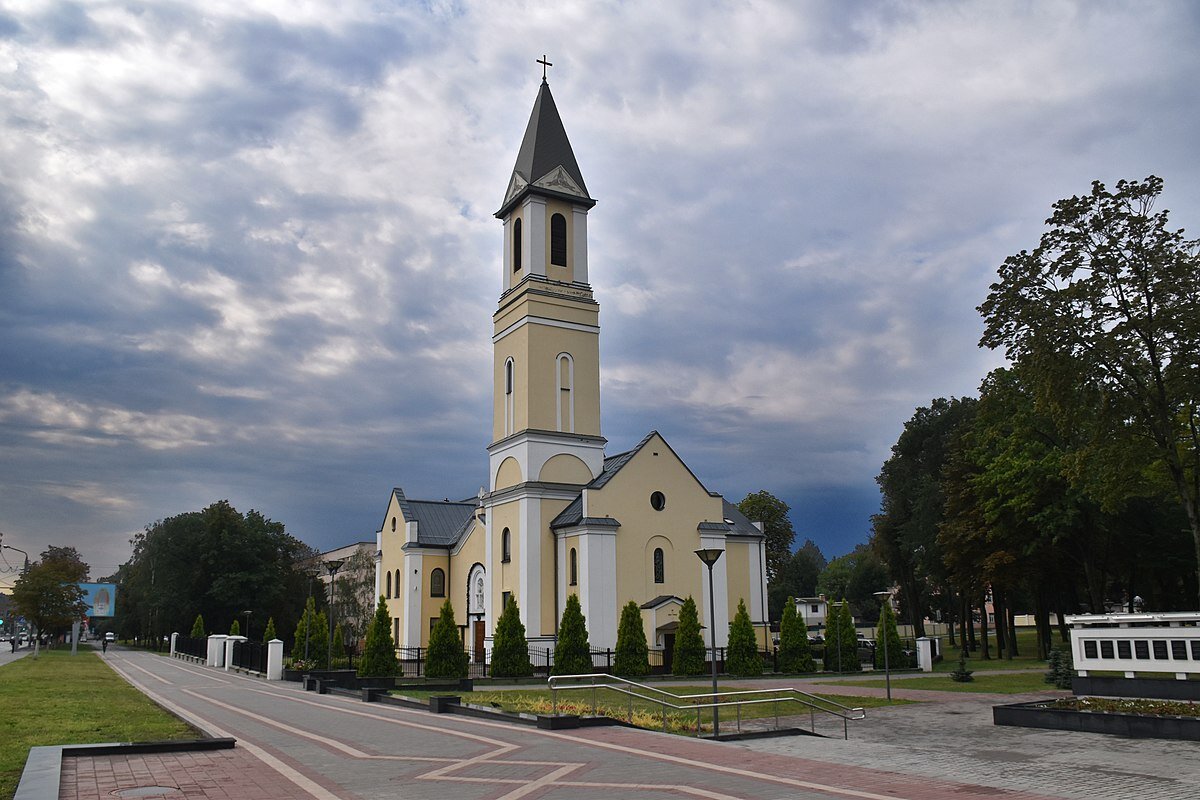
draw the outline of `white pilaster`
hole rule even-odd
[[[544,199],[535,195],[529,195],[525,200],[523,210],[525,232],[522,239],[523,260],[531,275],[546,276],[546,252],[547,246],[546,203]]]
[[[578,546],[581,570],[579,593],[582,610],[585,616],[591,646],[598,648],[615,648],[617,629],[617,606],[615,577],[617,573],[615,530],[598,531],[590,531],[578,537]]]
[[[511,216],[506,216],[503,220],[503,288],[506,292],[512,285],[512,233]]]
[[[422,553],[406,552],[404,556],[404,592],[403,599],[404,617],[401,646],[416,647],[421,646],[421,612],[423,564]]]
[[[518,587],[522,620],[526,628],[527,636],[537,637],[542,635],[541,602],[541,521],[540,517],[541,503],[536,499],[525,497],[520,500],[518,504],[520,522],[518,559],[519,563]]]
[[[588,283],[587,236],[587,210],[577,207],[573,207],[573,276],[575,281],[581,283]]]
[[[715,622],[716,630],[704,637],[706,645],[721,647],[727,646],[729,621],[728,598],[728,573],[727,569],[728,557],[725,553],[716,563],[712,571],[712,577],[715,594]],[[697,559],[697,563],[702,581],[704,606],[700,611],[702,625],[707,627],[712,618],[710,608],[708,567]],[[701,535],[701,547],[725,550],[726,544],[724,536]]]

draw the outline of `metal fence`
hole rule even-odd
[[[207,659],[208,647],[208,642],[207,638],[195,638],[183,636],[176,636],[176,652],[202,659]]]
[[[234,666],[263,674],[267,673],[267,662],[268,646],[262,643],[246,640],[234,642],[232,649],[231,661]]]

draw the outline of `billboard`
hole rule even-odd
[[[85,616],[92,617],[114,617],[115,609],[116,585],[111,583],[78,583],[84,593],[83,602],[88,606]]]

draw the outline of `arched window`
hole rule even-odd
[[[401,596],[401,574],[400,569],[395,569],[394,594],[397,599]]]
[[[665,582],[664,552],[662,548],[655,548],[653,556],[654,583],[661,584]]]
[[[392,597],[392,573],[388,570],[386,580],[386,597],[391,600]]]
[[[569,585],[577,585],[578,581],[578,575],[577,552],[575,548],[571,548],[569,555]]]
[[[504,436],[513,433],[514,421],[514,403],[513,399],[514,379],[514,361],[510,356],[505,363],[505,375],[504,379],[505,383],[504,396]]]
[[[430,577],[430,597],[445,597],[445,572],[440,568],[436,568],[432,570]]]
[[[522,221],[519,217],[514,220],[513,227],[512,247],[513,245],[512,256],[513,272],[520,272],[522,268]]]
[[[394,533],[395,532],[397,528],[397,521],[396,517],[392,517],[391,520],[391,529]]]
[[[565,217],[561,214],[556,213],[551,216],[550,230],[551,234],[550,256],[552,265],[567,266],[567,229]]]
[[[502,532],[502,537],[501,548],[502,552],[501,557],[502,562],[507,563],[511,561],[511,536],[509,528],[504,528]]]
[[[557,405],[556,415],[558,431],[574,432],[573,403],[573,361],[570,355],[564,352],[558,355],[556,367],[558,390],[556,399]]]

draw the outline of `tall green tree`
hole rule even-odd
[[[934,596],[947,597],[947,573],[937,536],[944,514],[945,500],[941,478],[953,445],[964,427],[970,425],[975,413],[976,402],[973,398],[951,399],[937,398],[927,407],[918,408],[903,430],[876,480],[881,488],[881,511],[872,518],[872,545],[885,564],[892,583],[899,586],[899,601],[904,616],[920,637],[924,635],[924,620]]]
[[[811,539],[806,539],[803,545],[783,561],[774,577],[768,584],[768,610],[770,619],[779,619],[784,610],[786,598],[811,597],[816,596],[818,578],[829,562],[819,548]]]
[[[861,670],[857,648],[857,636],[849,604],[844,600],[839,603],[831,603],[825,634],[824,667],[825,671],[848,672]]]
[[[234,619],[230,625],[229,634],[231,636],[236,636],[240,635],[240,627],[238,619]]]
[[[520,619],[518,606],[515,598],[510,596],[496,625],[491,658],[491,676],[496,677],[521,677],[531,675],[533,671],[529,656],[524,626]]]
[[[843,597],[849,601],[854,614],[869,623],[875,621],[879,613],[878,604],[873,594],[891,583],[876,550],[868,544],[859,544],[849,554],[833,559],[820,574],[817,584],[818,592],[832,598]]]
[[[441,606],[438,620],[431,631],[427,655],[426,676],[430,678],[453,679],[458,680],[466,677],[468,670],[468,659],[456,621],[451,601],[447,598]]]
[[[889,669],[906,668],[908,665],[898,632],[895,615],[889,602],[883,604],[877,629],[876,646],[874,661],[875,668],[884,669],[886,665]]]
[[[594,672],[585,620],[577,594],[569,594],[561,618],[555,645],[553,673],[557,675],[588,674]]]
[[[1143,181],[1119,181],[1114,192],[1095,180],[1089,194],[1057,201],[1037,248],[1008,257],[980,310],[986,324],[980,345],[1004,349],[1008,358],[1026,369],[1051,411],[1065,417],[1075,412],[1081,387],[1093,387],[1104,396],[1091,441],[1096,448],[1082,459],[1099,472],[1109,471],[1114,453],[1136,451],[1143,442],[1152,444],[1157,464],[1171,484],[1188,520],[1198,575],[1196,590],[1200,601],[1200,259],[1200,243],[1169,227],[1167,211],[1154,209],[1164,187],[1161,179],[1152,175]],[[1114,441],[1128,446],[1114,449]]]
[[[391,630],[391,621],[384,598],[379,596],[376,610],[366,634],[363,654],[359,661],[357,675],[367,677],[390,677],[398,674],[399,670],[396,654],[396,649]]]
[[[263,642],[268,643],[278,638],[273,616],[270,617],[263,633]]]
[[[332,664],[333,668],[341,668],[346,666],[346,658],[345,639],[343,631],[343,625],[337,622],[334,626],[334,632],[331,647]]]
[[[325,610],[323,609],[316,613],[312,620],[312,626],[309,632],[309,659],[316,668],[323,669],[331,668],[331,659],[332,651],[328,625],[329,621]]]
[[[766,566],[768,582],[772,581],[784,563],[791,555],[791,549],[795,534],[792,524],[788,516],[790,508],[786,503],[765,490],[761,490],[744,497],[738,504],[738,508],[750,521],[763,523],[765,536]]]
[[[11,599],[17,613],[25,617],[35,628],[38,634],[56,635],[68,631],[74,622],[81,618],[86,609],[78,583],[86,581],[89,570],[74,548],[52,546],[43,552],[39,561],[33,563],[15,582],[11,594]]]
[[[752,622],[743,599],[739,599],[738,607],[734,617],[729,626],[728,643],[726,659],[726,670],[729,674],[742,677],[754,676],[762,674],[763,664],[759,651]]]
[[[784,673],[807,673],[815,671],[816,667],[808,640],[807,627],[797,612],[794,598],[789,597],[782,611],[778,657],[779,670]]]
[[[679,612],[673,656],[672,673],[677,676],[690,676],[703,674],[705,665],[705,646],[698,617],[697,605],[692,597],[688,596],[684,601]]]
[[[197,614],[190,633],[191,638],[204,638],[206,634],[203,617],[201,614]]]
[[[615,674],[625,676],[643,676],[650,672],[648,657],[648,647],[640,609],[637,603],[631,599],[623,608],[620,616],[613,670]]]

